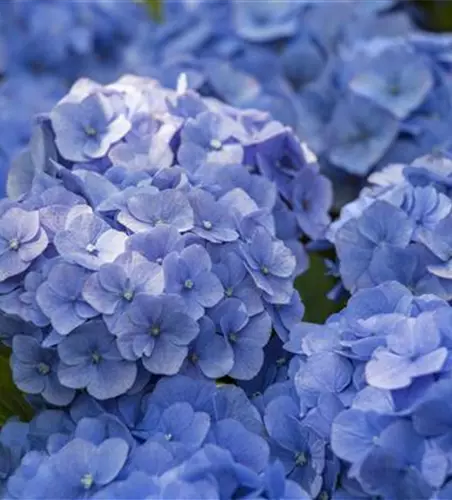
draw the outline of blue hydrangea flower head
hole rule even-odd
[[[288,381],[268,390],[263,399],[267,426],[272,437],[287,438],[289,424],[282,424],[280,437],[276,433],[279,428],[283,402],[294,412],[303,426],[324,439],[337,464],[338,459],[343,462],[342,473],[336,464],[336,475],[345,490],[352,495],[359,491],[365,496],[380,495],[385,498],[402,497],[412,493],[416,498],[427,498],[447,487],[446,457],[450,448],[444,445],[449,428],[447,423],[448,404],[439,402],[450,382],[450,305],[432,294],[416,296],[398,282],[386,282],[376,287],[366,288],[355,293],[344,310],[331,316],[324,325],[301,323],[292,330],[286,348],[298,355],[292,361]],[[292,437],[286,445],[295,442]],[[326,474],[322,479],[326,485]]]
[[[417,293],[433,293],[450,301],[450,254],[449,233],[451,210],[449,160],[444,154],[433,154],[415,160],[412,164],[391,165],[371,177],[372,185],[363,191],[358,199],[344,207],[340,217],[328,230],[328,238],[335,244],[339,259],[339,269],[343,284],[351,291],[378,284],[388,280],[396,280],[409,287]]]
[[[0,275],[0,314],[3,341],[12,347],[14,363],[23,390],[34,396],[34,401],[64,406],[81,390],[91,398],[90,418],[97,415],[95,408],[113,399],[136,400],[165,376],[183,374],[200,383],[224,377],[242,382],[253,394],[286,376],[289,360],[279,355],[264,362],[274,343],[281,353],[281,339],[272,336],[273,328],[284,342],[293,326],[301,321],[304,309],[293,284],[297,275],[307,269],[308,261],[302,240],[322,238],[329,220],[331,186],[305,148],[290,129],[258,111],[237,109],[213,99],[206,99],[184,86],[183,78],[175,92],[162,87],[152,79],[128,75],[106,87],[86,79],[78,81],[50,113],[40,119],[22,165],[11,171],[12,199],[5,199],[0,208],[0,233],[4,232],[4,278]],[[228,448],[223,462],[235,468],[242,456],[252,464],[254,485],[261,480],[268,454],[260,439],[253,440],[251,457],[232,445],[245,431],[229,421],[218,433],[204,436],[213,447]],[[192,406],[194,413],[203,412],[215,419],[237,401],[228,416],[248,429],[248,418],[240,419],[250,404],[244,392],[224,391],[215,401],[215,410]],[[162,438],[171,431],[163,430],[158,443],[168,454],[186,458],[188,437],[173,445]],[[33,359],[23,358],[17,335],[33,346]],[[96,138],[82,138],[88,126],[96,129]],[[44,375],[35,371],[41,362],[51,367]],[[62,449],[63,440],[54,438],[52,449]],[[198,161],[183,162],[186,152]],[[11,230],[10,220],[23,221]],[[128,425],[135,417],[126,409]],[[160,423],[162,410],[153,421]],[[59,126],[68,119],[71,126]]]

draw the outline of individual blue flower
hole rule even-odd
[[[89,319],[99,314],[83,299],[82,292],[90,272],[79,266],[61,261],[55,264],[50,271],[48,277],[39,287],[36,293],[36,300],[43,313],[49,318],[54,329],[61,335],[66,335]]]
[[[270,234],[263,228],[256,229],[249,242],[240,244],[240,249],[245,261],[245,266],[255,282],[257,287],[263,291],[263,297],[271,303],[286,303],[290,302],[292,294],[292,283],[290,279],[295,269],[296,261],[291,251],[280,241],[273,240]]]
[[[387,111],[365,98],[351,94],[344,99],[340,101],[335,110],[326,132],[327,138],[326,154],[331,163],[352,174],[366,176],[389,148],[398,134],[398,124],[396,119]]]
[[[191,245],[178,254],[174,251],[166,257],[163,263],[163,267],[165,276],[165,292],[170,293],[179,294],[186,304],[188,313],[195,319],[199,319],[204,314],[204,309],[215,306],[223,297],[223,288],[220,281],[216,275],[211,272],[212,266],[211,260],[209,255],[205,249],[199,245]]]
[[[126,235],[113,229],[103,220],[94,214],[85,212],[80,214],[75,208],[73,213],[72,210],[67,218],[65,229],[55,235],[54,244],[57,250],[62,257],[69,262],[78,264],[83,267],[90,270],[98,270],[102,264],[114,261],[116,257],[124,251],[125,245]]]
[[[243,147],[237,138],[241,131],[240,127],[225,115],[220,115],[207,111],[199,114],[195,119],[188,119],[181,131],[181,144],[178,151],[178,162],[189,171],[193,172],[204,163],[213,164],[234,164],[241,163],[243,156]]]
[[[194,212],[194,226],[192,230],[195,234],[210,242],[215,243],[230,242],[238,239],[238,234],[235,228],[234,220],[227,206],[215,200],[211,194],[201,190],[194,190],[189,195],[189,200]]]
[[[146,232],[142,232],[131,235],[126,242],[126,246],[127,250],[140,253],[149,261],[161,265],[165,257],[170,253],[174,251],[180,253],[183,249],[185,245],[185,240],[173,226],[163,224],[155,227]]]
[[[365,413],[355,410],[348,410],[341,413],[335,420],[333,424],[331,439],[333,451],[341,458],[353,463],[361,461],[374,447],[378,446],[378,439],[384,429],[388,427],[392,420],[390,417],[374,414],[376,413]]]
[[[54,405],[66,405],[70,403],[74,397],[75,391],[62,385],[57,375],[58,357],[55,350],[42,348],[36,338],[24,335],[16,335],[13,340],[13,353],[11,357],[11,364],[14,380],[19,389],[29,394],[40,394],[45,400]]]
[[[58,353],[61,359],[58,369],[58,377],[62,384],[68,387],[76,389],[86,388],[87,392],[96,398],[101,400],[115,397],[125,393],[131,387],[135,380],[137,372],[136,364],[123,358],[118,350],[115,337],[108,331],[102,321],[94,320],[79,327],[62,341],[58,346]]]
[[[231,370],[234,364],[234,352],[228,340],[222,335],[216,332],[215,325],[208,316],[204,316],[198,321],[200,330],[198,335],[192,344],[188,355],[185,367],[183,372],[191,376],[203,376],[214,379],[220,378],[227,375]]]
[[[210,429],[211,421],[209,415],[203,412],[195,412],[189,403],[181,403],[172,404],[162,412],[152,428],[152,432],[151,436],[158,441],[162,442],[168,450],[170,450],[175,457],[185,455],[189,452],[193,452],[201,447],[207,436]]]
[[[152,295],[158,295],[163,292],[164,284],[163,271],[158,264],[150,262],[140,254],[136,252],[127,252],[122,254],[111,264],[104,264],[97,273],[91,275],[84,285],[82,294],[87,303],[99,313],[103,314],[104,321],[111,332],[115,333],[122,330],[121,323],[128,322],[128,311],[132,306],[137,295],[141,293]]]
[[[325,466],[325,441],[312,430],[302,425],[300,421],[300,411],[295,402],[290,397],[282,396],[274,399],[266,408],[264,418],[267,431],[275,445],[274,454],[282,463],[288,477],[302,486],[312,497],[316,497],[320,492],[322,484],[322,473]]]
[[[2,253],[0,259],[0,281],[4,281],[25,271],[37,257],[43,253],[48,244],[48,238],[45,231],[40,227],[39,213],[36,211],[26,211],[20,208],[12,207],[4,213],[0,219],[0,242],[2,249]]]
[[[413,111],[420,106],[434,85],[434,77],[428,63],[421,55],[417,54],[407,46],[390,46],[370,60],[364,60],[361,66],[349,83],[350,88],[356,93],[370,99],[395,115],[398,119],[404,119]]]
[[[225,298],[235,298],[241,300],[245,305],[249,316],[253,316],[263,311],[264,307],[261,297],[261,292],[256,286],[252,278],[248,274],[245,266],[240,256],[233,252],[225,251],[219,263],[215,264],[213,268],[214,273],[218,276],[224,289]]]
[[[117,437],[106,440],[98,446],[81,439],[75,439],[71,441],[57,453],[53,455],[40,466],[35,476],[29,483],[25,489],[24,496],[28,498],[65,498],[77,499],[88,495],[92,495],[104,486],[112,482],[117,477],[127,460],[129,449],[127,443]]]
[[[435,316],[426,312],[415,318],[407,318],[396,323],[393,329],[386,338],[387,347],[383,345],[374,351],[372,359],[366,364],[366,380],[369,385],[382,389],[399,389],[409,386],[414,378],[439,372],[443,366],[448,356],[448,350],[441,346],[441,335],[437,328],[432,328],[435,323]],[[428,336],[424,335],[427,328],[430,332]]]
[[[264,353],[263,348],[267,343],[269,339],[271,331],[271,321],[269,315],[265,312],[259,314],[249,318],[243,303],[236,299],[231,298],[224,301],[212,312],[212,317],[218,332],[224,336],[233,351],[234,363],[229,373],[230,376],[240,380],[249,380],[257,374],[262,366],[264,359]]]
[[[437,191],[433,186],[415,186],[417,187],[406,186],[404,193],[404,198],[401,207],[415,223],[416,227],[413,236],[413,240],[426,244],[428,246],[432,239],[432,234],[439,222],[446,218],[450,213],[452,208],[452,204],[450,199],[442,193]]]
[[[336,246],[340,262],[340,270],[343,281],[347,288],[352,290],[372,285],[373,281],[368,272],[373,259],[377,259],[380,250],[386,248],[406,248],[411,240],[414,228],[413,223],[402,210],[383,201],[377,201],[364,211],[360,219],[352,219],[339,230],[336,236]],[[380,263],[384,267],[384,259]]]
[[[135,233],[149,230],[160,224],[165,224],[170,225],[182,233],[192,229],[193,225],[193,211],[186,197],[181,191],[171,190],[167,192],[147,193],[138,194],[129,198],[126,203],[126,209],[120,212],[118,216],[118,221],[126,227]]]
[[[188,345],[199,334],[199,328],[196,322],[187,315],[185,305],[182,299],[175,295],[152,296],[143,294],[137,297],[129,312],[129,318],[132,325],[126,327],[123,332],[118,333],[118,348],[125,359],[132,360],[141,359],[145,368],[152,373],[158,374],[173,375],[177,373],[188,353]]]
[[[116,112],[112,101],[105,95],[99,92],[89,95],[80,102],[61,102],[50,114],[53,129],[56,137],[55,141],[59,151],[65,159],[80,162],[105,156],[111,146],[122,138],[129,132],[131,125],[125,115]]]

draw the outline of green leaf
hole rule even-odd
[[[335,302],[328,299],[326,295],[338,281],[334,278],[326,275],[326,268],[324,264],[324,259],[321,255],[315,254],[310,254],[310,267],[306,273],[297,278],[295,285],[300,294],[306,309],[303,320],[309,322],[322,324],[333,313],[337,312],[343,308],[343,302]]]
[[[25,400],[23,395],[15,385],[13,381],[9,363],[9,358],[10,354],[9,349],[2,346],[0,349],[0,425],[3,425],[7,419],[13,416],[17,416],[22,420],[26,421],[31,419],[33,415],[33,411],[31,407]]]

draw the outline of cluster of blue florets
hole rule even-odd
[[[327,226],[332,186],[306,158],[307,153],[290,130],[259,112],[238,111],[184,89],[184,76],[177,92],[162,88],[153,80],[126,77],[107,87],[82,79],[36,128],[34,141],[11,172],[8,185],[11,198],[1,200],[0,237],[3,253],[0,260],[0,311],[32,326],[30,334],[7,334],[7,327],[2,332],[12,348],[11,364],[15,383],[23,392],[41,395],[49,404],[67,405],[81,388],[100,401],[135,391],[155,376],[188,373],[196,377],[217,379],[226,376],[245,381],[254,378],[263,367],[264,349],[274,328],[283,342],[303,314],[303,306],[294,288],[294,278],[307,268],[308,260],[300,237],[320,238]]]
[[[390,280],[395,280],[407,286],[418,294],[431,293],[447,300],[452,300],[452,277],[450,261],[452,253],[451,239],[452,215],[451,183],[452,175],[452,162],[447,155],[434,153],[418,159],[410,165],[398,164],[390,166],[369,178],[375,183],[362,191],[358,199],[343,207],[340,218],[329,228],[328,237],[334,242],[339,259],[339,272],[344,286],[351,292]]]
[[[68,410],[43,410],[29,423],[10,421],[0,431],[0,465],[2,473],[2,499],[71,499],[88,498],[105,499],[186,498],[225,499],[231,498],[308,499],[308,495],[293,481],[287,479],[281,462],[271,458],[270,448],[264,436],[264,428],[261,416],[240,388],[232,386],[218,386],[213,382],[196,380],[183,376],[161,379],[151,392],[143,391],[135,395],[122,397],[101,403],[85,395],[79,396]]]
[[[450,494],[450,456],[449,431],[452,420],[450,411],[451,373],[450,368],[452,331],[451,326],[452,310],[448,303],[433,295],[413,296],[408,289],[396,282],[387,282],[381,285],[357,292],[343,311],[330,317],[325,325],[302,324],[294,328],[285,347],[300,356],[299,365],[288,382],[268,395],[274,403],[267,404],[267,412],[275,405],[274,414],[282,424],[283,418],[276,408],[285,404],[298,419],[305,433],[314,431],[317,440],[311,440],[305,456],[318,456],[320,438],[325,439],[334,460],[314,462],[318,472],[324,470],[328,483],[341,484],[342,491],[335,494],[349,498],[372,496],[384,498],[447,498]]]

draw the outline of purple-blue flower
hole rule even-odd
[[[55,141],[61,155],[67,160],[80,162],[105,156],[111,146],[122,138],[129,132],[131,125],[126,116],[116,111],[112,99],[99,92],[88,95],[80,102],[62,102],[52,111],[50,117],[56,137]]]
[[[234,219],[228,208],[225,204],[215,200],[211,194],[201,190],[196,190],[189,193],[189,200],[194,213],[194,222],[193,233],[212,243],[216,243],[229,242],[237,240],[239,235],[236,230]]]
[[[126,208],[122,210],[118,216],[118,221],[128,229],[135,233],[148,231],[158,225],[163,224],[170,225],[182,233],[192,229],[194,221],[193,211],[184,193],[176,190],[170,190],[166,192],[155,192],[148,193],[144,192],[130,197],[126,202]]]
[[[190,245],[179,254],[172,252],[164,259],[163,266],[165,277],[165,292],[173,294],[178,294],[183,299],[187,306],[187,312],[195,319],[199,319],[203,314],[205,308],[209,308],[214,306],[223,298],[223,288],[220,281],[216,275],[211,271],[212,265],[210,257],[206,250],[199,245]]]
[[[271,321],[269,316],[265,311],[250,318],[243,303],[237,299],[230,298],[224,301],[212,311],[212,315],[217,331],[225,338],[233,352],[234,363],[229,373],[229,375],[240,380],[249,380],[255,376],[259,371],[263,363],[264,357],[263,347],[267,344],[271,331]]]
[[[128,324],[128,313],[138,294],[158,295],[163,292],[164,284],[163,271],[158,264],[150,262],[138,252],[126,252],[115,259],[114,263],[102,265],[98,272],[90,276],[84,285],[82,294],[85,301],[99,313],[103,314],[104,321],[111,332],[116,333],[123,330],[122,324]]]
[[[17,385],[19,389],[29,394],[40,394],[49,403],[55,405],[66,405],[72,401],[75,393],[73,389],[64,386],[59,379],[57,372],[58,362],[58,358],[57,354],[54,350],[42,348],[37,339],[30,336],[22,335],[16,335],[13,340],[13,353],[11,359],[11,364],[14,381]]]
[[[130,326],[125,327],[117,336],[118,347],[124,359],[133,360],[141,359],[145,368],[152,373],[158,374],[173,375],[177,373],[188,353],[188,345],[199,334],[199,326],[186,312],[186,307],[182,299],[176,295],[167,295],[153,296],[142,294],[137,297],[129,311]]]
[[[58,346],[58,354],[61,360],[58,370],[58,377],[62,384],[69,388],[80,389],[85,388],[89,394],[100,400],[112,398],[124,393],[131,388],[135,380],[137,372],[136,364],[131,361],[124,359],[118,350],[116,339],[107,329],[102,321],[94,320],[79,327],[62,341]]]
[[[90,270],[98,270],[102,264],[114,261],[116,257],[124,251],[127,235],[113,229],[103,220],[99,217],[87,211],[80,213],[76,207],[67,216],[65,229],[56,234],[54,240],[54,245],[59,253],[66,261],[78,264],[83,267]]]
[[[0,243],[1,247],[0,266],[0,277],[1,281],[17,275],[26,270],[31,264],[33,260],[43,253],[48,244],[48,238],[45,231],[41,228],[40,224],[39,213],[36,211],[26,211],[21,208],[13,207],[2,214],[0,221]]]
[[[227,115],[217,115],[208,111],[199,114],[196,118],[189,118],[186,123],[181,132],[181,143],[178,153],[178,162],[190,172],[192,172],[205,163],[225,165],[232,164],[241,163],[243,159],[243,147],[240,143],[239,138],[242,131],[239,124],[230,119]]]
[[[66,335],[89,319],[97,315],[97,311],[86,302],[82,296],[82,292],[86,281],[90,274],[87,270],[79,266],[61,261],[54,264],[49,273],[47,278],[39,287],[36,292],[36,299],[37,303],[43,312],[49,319],[54,329],[61,335]]]
[[[270,234],[263,228],[257,228],[248,243],[241,243],[240,249],[244,259],[245,266],[259,289],[263,290],[263,297],[271,303],[288,303],[292,295],[292,282],[290,278],[292,277],[296,263],[295,258],[290,250],[280,241],[273,240]]]

